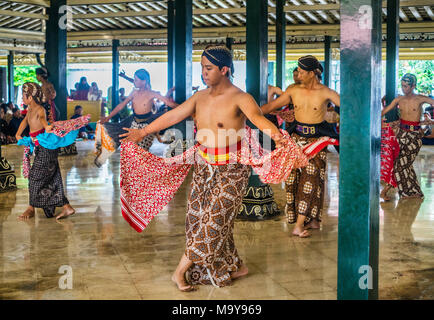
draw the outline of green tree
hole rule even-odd
[[[417,83],[416,88],[419,93],[424,94],[431,94],[434,89],[434,60],[405,60],[399,62],[399,69],[398,73],[400,78],[406,73],[410,73],[414,74],[417,78]],[[400,88],[400,81],[399,86]]]
[[[27,82],[38,82],[36,78],[35,69],[39,66],[18,66],[14,67],[14,85],[16,86],[20,86]]]

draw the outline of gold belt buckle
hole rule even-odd
[[[410,125],[410,130],[414,131],[414,125]]]

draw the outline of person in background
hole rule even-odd
[[[91,86],[88,92],[88,99],[86,100],[93,101],[98,101],[102,99],[102,91],[100,90],[99,89],[96,83],[97,82],[92,82]]]
[[[90,87],[88,83],[87,82],[87,78],[85,77],[81,77],[80,81],[78,84],[77,90],[75,95],[75,99],[73,100],[88,100],[88,93],[90,89]]]
[[[94,131],[92,127],[88,125],[86,125],[86,126],[79,129],[79,132],[78,137],[80,138],[93,140],[95,132]],[[82,106],[78,105],[76,105],[74,111],[74,115],[72,115],[70,119],[75,119],[83,116],[83,110]]]
[[[9,123],[9,132],[12,137],[15,137],[17,131],[23,119],[22,115],[21,117],[20,109],[16,107],[13,110],[13,116],[10,122]]]

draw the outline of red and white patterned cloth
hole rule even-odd
[[[89,113],[88,115],[84,116],[74,119],[54,122],[53,125],[52,133],[59,137],[63,137],[72,131],[77,130],[85,126],[89,123],[91,116]],[[23,165],[22,169],[23,177],[27,179],[29,175],[31,165],[30,162],[31,153],[29,147],[24,147],[23,160]],[[37,137],[37,134],[46,132],[43,128],[32,137]]]
[[[69,120],[61,121],[57,121],[52,124],[53,125],[52,134],[53,132],[56,136],[63,137],[70,132],[75,130],[79,130],[81,128],[85,126],[89,123],[91,116],[89,113],[88,115],[73,119]]]
[[[396,188],[397,184],[393,170],[395,160],[399,153],[400,148],[393,130],[388,123],[384,123],[381,130],[381,180],[390,185]]]
[[[184,180],[193,163],[207,163],[198,153],[198,144],[190,148],[182,154],[171,158],[160,158],[146,151],[133,142],[125,142],[121,144],[120,179],[122,215],[126,220],[137,232],[141,232],[149,223],[170,201]],[[306,166],[311,158],[323,148],[330,144],[337,144],[337,140],[326,137],[321,138],[317,141],[302,148],[295,144],[286,131],[281,130],[284,137],[281,147],[269,152],[262,149],[256,137],[248,126],[246,129],[246,134],[242,141],[241,151],[230,153],[230,162],[250,165],[264,183],[279,183],[286,180],[294,168]]]

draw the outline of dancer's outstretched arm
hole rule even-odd
[[[154,98],[159,100],[163,102],[168,106],[171,108],[174,108],[178,106],[179,104],[177,103],[165,96],[163,96],[157,92],[153,91],[153,96]]]
[[[127,104],[133,100],[134,96],[134,90],[125,100],[117,105],[111,112],[107,117],[102,116],[100,121],[101,123],[102,124],[107,122],[114,116],[122,110]]]
[[[263,114],[267,114],[284,106],[290,103],[291,101],[291,97],[290,92],[291,94],[291,89],[289,86],[278,98],[268,103],[261,106],[261,111],[262,109]]]
[[[126,140],[135,142],[139,142],[147,135],[158,132],[180,122],[188,117],[193,115],[195,110],[196,102],[196,95],[194,95],[177,107],[169,111],[158,118],[151,123],[143,129],[122,128],[128,132],[118,136],[124,139],[120,140]]]
[[[399,101],[399,97],[398,97],[394,99],[387,107],[383,108],[381,115],[383,116],[384,115],[398,105]]]
[[[261,110],[256,102],[251,95],[246,93],[241,96],[237,102],[238,106],[244,114],[258,129],[262,131],[266,130],[265,134],[270,135],[271,133],[271,138],[275,141],[276,147],[280,147],[280,141],[283,136],[278,129],[272,122],[265,118]]]

